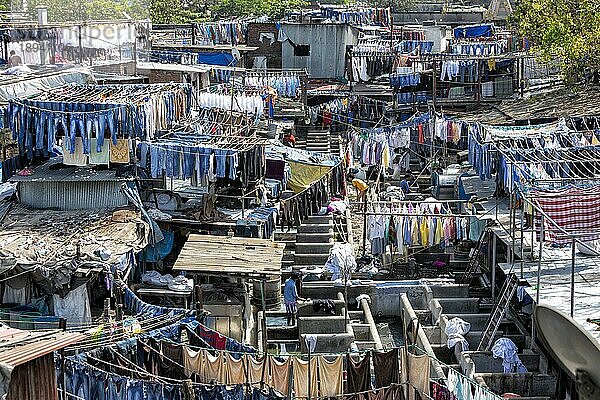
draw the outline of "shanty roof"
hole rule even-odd
[[[83,167],[69,166],[62,165],[62,157],[56,157],[34,168],[32,175],[24,176],[15,175],[10,180],[14,182],[44,182],[46,181],[55,182],[59,181],[64,182],[69,181],[73,182],[108,181],[125,181],[125,178],[118,178],[114,170],[102,169],[98,169],[88,166]]]
[[[13,367],[23,364],[52,352],[56,351],[78,342],[85,338],[85,335],[78,333],[69,333],[57,330],[49,331],[28,331],[4,327],[0,329],[0,364],[7,364]]]
[[[141,220],[137,211],[125,210],[110,211],[106,210],[81,210],[73,211],[33,210],[19,204],[14,204],[0,222],[0,263],[4,272],[8,269],[17,268],[18,272],[29,270],[40,280],[49,280],[52,286],[58,288],[69,282],[71,273],[77,269],[76,264],[88,263],[115,264],[120,262],[121,257],[131,251],[137,252],[146,247],[148,228],[146,223]],[[103,260],[95,252],[101,249],[108,258]]]
[[[281,264],[283,256],[283,246],[266,239],[201,235],[191,234],[180,253],[173,269],[210,275],[238,275],[251,277],[256,276],[277,275],[281,274]]]
[[[587,87],[585,88],[563,88],[518,99],[505,100],[501,104],[492,106],[463,114],[453,113],[466,121],[476,121],[489,124],[511,124],[517,121],[529,121],[555,119],[572,116],[595,116],[600,115],[600,104],[598,100],[598,87]]]

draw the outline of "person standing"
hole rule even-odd
[[[22,60],[20,56],[16,54],[15,50],[11,50],[8,62],[8,66],[10,67],[14,67],[23,64]]]
[[[298,296],[296,283],[299,278],[298,274],[293,272],[290,277],[286,280],[284,288],[284,301],[286,309],[287,323],[289,327],[295,325],[295,319],[297,311],[297,304],[298,300],[304,300]]]

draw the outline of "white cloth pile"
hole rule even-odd
[[[357,265],[352,245],[345,243],[335,243],[330,252],[329,257],[325,265],[326,270],[333,274],[331,280],[343,279],[345,274],[348,281],[351,274],[357,267]]]
[[[515,345],[513,341],[507,338],[499,338],[495,343],[491,350],[494,358],[502,358],[503,360],[504,373],[526,373],[527,369],[523,364],[517,354],[518,350],[517,346]]]
[[[460,318],[456,317],[448,321],[445,328],[445,332],[448,337],[447,343],[447,347],[450,349],[454,348],[455,345],[460,344],[462,347],[462,351],[469,351],[469,345],[467,341],[464,337],[470,330],[470,324]]]
[[[162,275],[157,271],[147,271],[142,277],[142,282],[149,285],[153,286],[162,287],[166,287],[174,291],[179,291],[183,292],[193,290],[193,280],[185,278],[185,276],[181,275],[174,277],[169,274]]]

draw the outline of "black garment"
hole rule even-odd
[[[370,362],[371,358],[370,353],[367,353],[363,359],[359,361],[354,361],[352,357],[348,354],[346,357],[347,363],[347,388],[346,393],[354,393],[366,391],[371,389],[371,373]]]
[[[375,374],[375,384],[377,388],[386,387],[393,383],[399,383],[400,370],[399,363],[399,352],[397,348],[386,352],[373,352],[373,362]]]

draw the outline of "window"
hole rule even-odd
[[[310,45],[306,44],[296,44],[294,48],[294,56],[310,56]]]

